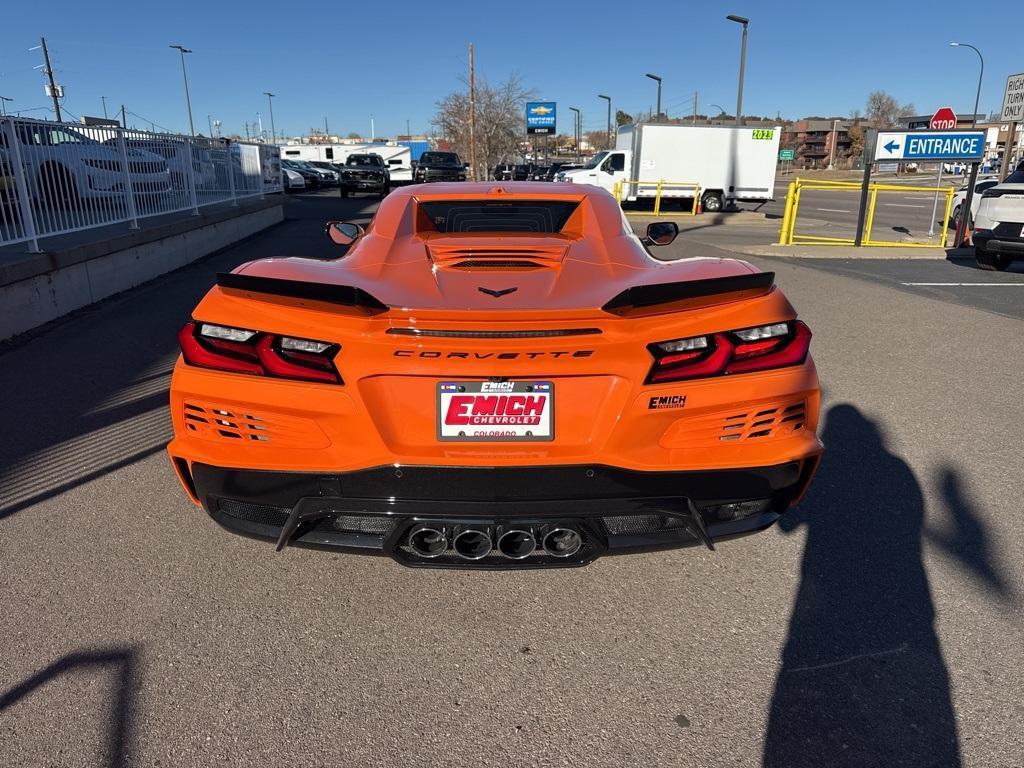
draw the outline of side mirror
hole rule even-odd
[[[357,224],[350,222],[329,221],[326,227],[326,233],[334,243],[344,246],[350,245],[364,233],[364,228]]]
[[[653,222],[648,225],[645,235],[641,241],[646,245],[663,246],[671,244],[675,240],[679,233],[678,225],[672,221],[665,222]]]

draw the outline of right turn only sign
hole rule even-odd
[[[1008,122],[1024,122],[1024,73],[1008,76],[1002,107],[1001,121]]]

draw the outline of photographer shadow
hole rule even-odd
[[[949,677],[934,626],[934,608],[922,557],[924,498],[919,484],[907,463],[888,450],[879,427],[850,404],[840,404],[829,411],[823,439],[828,449],[808,497],[780,523],[785,532],[806,525],[807,535],[799,586],[769,716],[763,756],[764,767],[901,765],[955,767],[961,764],[956,718],[951,699]]]

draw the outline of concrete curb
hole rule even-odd
[[[193,262],[284,220],[282,200],[267,200],[260,203],[204,217],[197,217],[66,250],[41,254],[29,254],[6,268],[0,286],[0,341],[37,327],[78,309],[134,287]]]
[[[791,258],[798,259],[826,259],[923,260],[938,260],[957,259],[974,260],[973,249],[968,248],[954,249],[930,248],[884,247],[824,246],[803,245],[785,246],[776,245],[763,246],[723,246],[730,250],[748,255]]]

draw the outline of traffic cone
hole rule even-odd
[[[695,214],[698,215],[702,213],[702,202],[699,196],[696,203]]]

